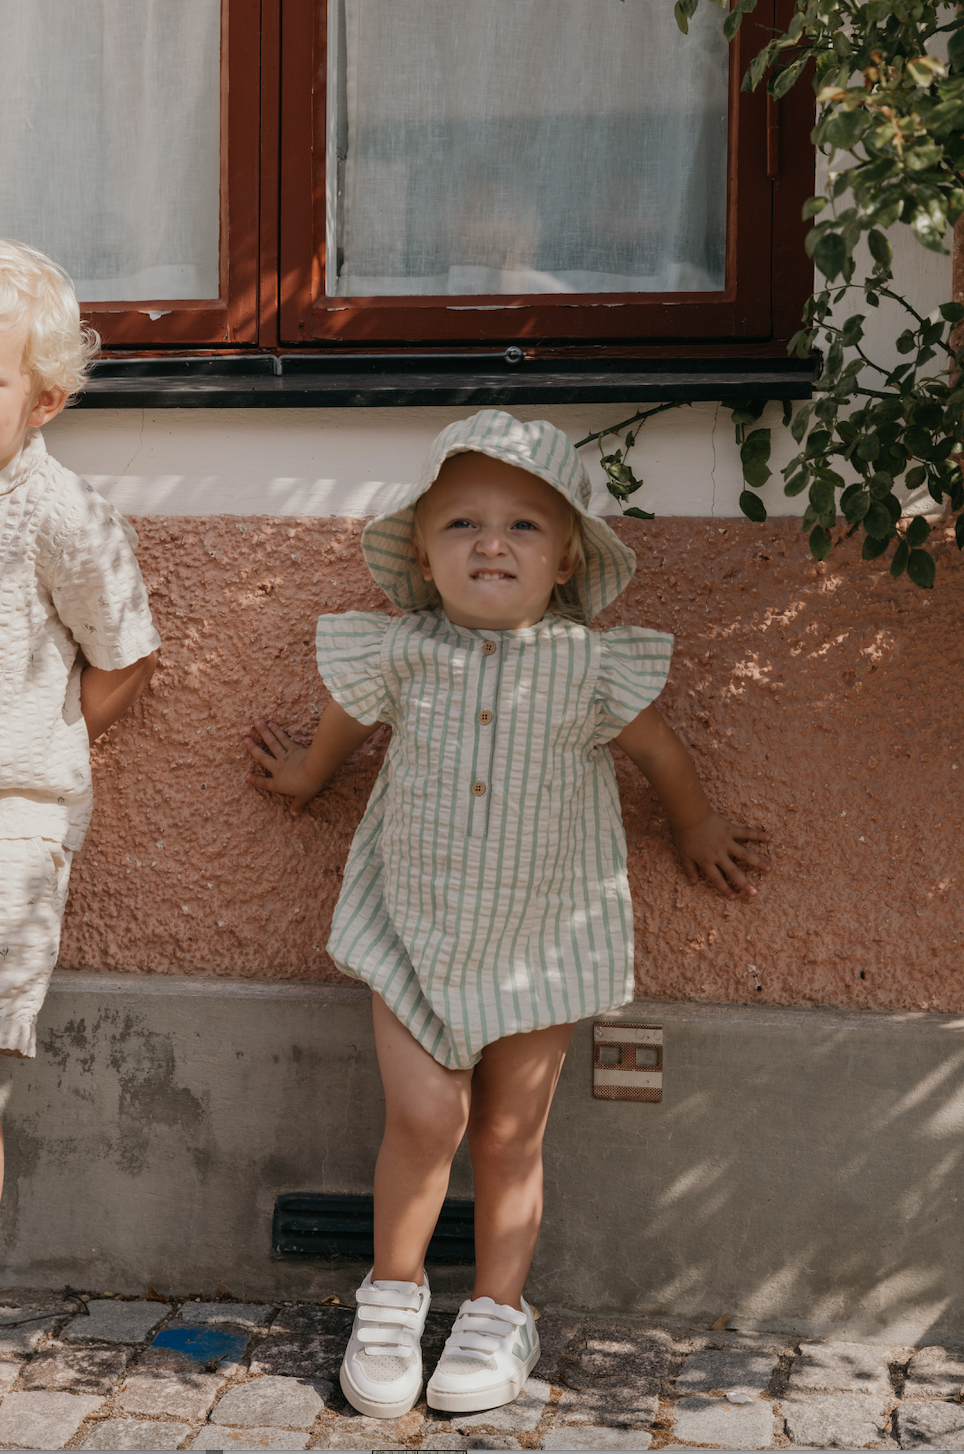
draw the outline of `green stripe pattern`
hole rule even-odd
[[[534,627],[502,632],[455,627],[440,610],[395,617],[353,612],[319,618],[317,634],[318,668],[335,700],[361,723],[388,722],[394,729],[386,759],[350,851],[328,948],[339,969],[368,983],[434,1058],[446,1068],[470,1068],[492,1040],[606,1012],[633,996],[633,920],[617,784],[608,742],[659,694],[668,673],[672,636],[628,625],[600,632],[550,614]]]

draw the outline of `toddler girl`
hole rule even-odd
[[[412,1408],[423,1384],[419,1342],[430,1300],[423,1262],[462,1135],[467,1133],[475,1180],[476,1278],[426,1390],[431,1407],[462,1412],[490,1408],[515,1399],[539,1357],[539,1337],[523,1293],[542,1214],[542,1140],[550,1105],[575,1021],[619,1007],[633,998],[633,923],[617,787],[609,743],[615,740],[647,776],[662,800],[689,880],[702,872],[724,895],[754,894],[739,861],[766,870],[768,861],[747,844],[769,835],[733,825],[711,809],[686,751],[652,705],[667,676],[672,637],[632,625],[592,632],[586,624],[628,585],[636,559],[604,521],[589,514],[590,480],[568,437],[545,421],[526,423],[488,409],[441,431],[410,504],[367,525],[362,542],[368,569],[403,615],[351,612],[318,620],[318,666],[333,698],[308,749],[265,721],[245,744],[267,776],[248,774],[255,787],[288,795],[297,814],[381,721],[393,727],[387,758],[353,842],[328,947],[338,968],[372,986],[376,1047],[386,1100],[386,1127],[375,1170],[375,1263],[357,1293],[358,1312],[340,1375],[345,1397],[366,1416],[396,1417]]]

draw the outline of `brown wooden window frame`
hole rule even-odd
[[[746,67],[792,0],[762,0],[731,47],[730,72],[726,283],[720,292],[471,296],[472,308],[456,297],[325,298],[325,167],[327,0],[222,0],[220,296],[216,299],[86,304],[84,312],[112,352],[260,351],[317,353],[442,350],[520,345],[528,352],[662,356],[777,355],[799,325],[800,307],[812,288],[812,265],[805,256],[800,208],[814,188],[813,95],[805,80],[776,104],[761,90],[747,96],[738,89]]]

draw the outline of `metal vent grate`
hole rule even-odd
[[[369,1195],[301,1193],[279,1195],[275,1204],[272,1228],[272,1254],[278,1258],[373,1259],[373,1198]],[[471,1200],[445,1199],[426,1257],[427,1262],[474,1265],[474,1204]]]

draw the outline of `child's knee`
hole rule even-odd
[[[433,1152],[454,1154],[465,1132],[467,1114],[460,1104],[437,1103],[423,1104],[410,1103],[402,1106],[388,1106],[386,1116],[386,1131],[409,1142],[422,1153]]]

